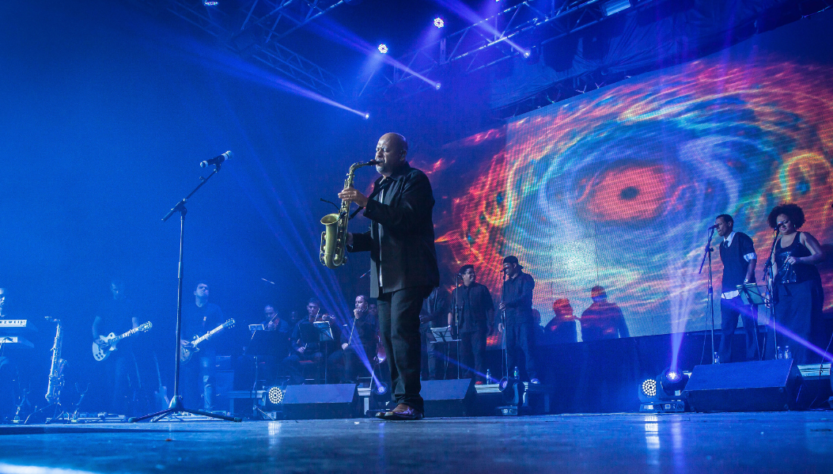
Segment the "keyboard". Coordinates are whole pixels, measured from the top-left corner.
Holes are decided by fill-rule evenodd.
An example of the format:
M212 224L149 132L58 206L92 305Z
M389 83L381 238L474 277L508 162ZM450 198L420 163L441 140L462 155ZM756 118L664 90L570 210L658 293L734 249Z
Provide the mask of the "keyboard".
M34 332L38 330L30 321L19 319L0 319L0 336L5 335L11 335L29 332Z

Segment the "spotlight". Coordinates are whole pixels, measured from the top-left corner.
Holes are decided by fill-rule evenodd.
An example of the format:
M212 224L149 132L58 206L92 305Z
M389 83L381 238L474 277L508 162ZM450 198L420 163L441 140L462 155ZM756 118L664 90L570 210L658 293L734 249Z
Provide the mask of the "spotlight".
M433 23L435 27L440 28L442 28L446 25L444 25L444 21L442 18L438 17L434 19Z
M387 54L388 52L388 47L385 45L387 44L380 44L378 47L379 52L383 54Z
M284 393L279 386L274 386L268 389L268 402L274 405L278 405L282 403L284 395Z
M527 50L523 52L523 57L525 58L529 58L531 56L531 52Z
M213 0L204 0L204 6L217 6L219 3L219 1Z
M523 382L516 378L503 377L499 382L498 387L502 395L504 401L507 405L498 407L499 414L504 415L510 415L515 416L521 413L524 409L528 408L526 392L526 388Z
M671 397L681 397L681 393L688 381L689 376L675 369L668 368L663 372L660 378L660 383L666 396Z
M380 382L377 386L375 390L377 395L383 395L387 393L388 389L386 385Z
M684 412L686 409L686 403L682 396L682 392L689 378L689 374L683 372L676 369L668 368L655 378L644 380L639 387L638 393L640 402L640 412L659 413L673 412L674 413Z
M365 119L369 119L370 114L369 113L365 113L364 116Z
M436 85L434 86L436 90L440 90L441 86L441 83L438 82L434 84Z
M648 397L656 397L657 393L657 385L655 379L648 379L643 382L641 388L642 394Z

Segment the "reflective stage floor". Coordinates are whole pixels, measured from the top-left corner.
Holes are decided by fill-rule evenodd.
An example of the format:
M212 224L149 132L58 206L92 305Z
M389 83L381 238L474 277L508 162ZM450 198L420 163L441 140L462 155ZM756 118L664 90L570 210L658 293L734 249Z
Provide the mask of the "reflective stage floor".
M337 472L499 472L806 472L833 472L833 412L809 412L721 414L668 414L556 415L529 417L432 418L416 422L381 422L369 419L260 422L177 422L154 424L116 424L0 426L0 473L77 472ZM31 469L35 466L66 470Z

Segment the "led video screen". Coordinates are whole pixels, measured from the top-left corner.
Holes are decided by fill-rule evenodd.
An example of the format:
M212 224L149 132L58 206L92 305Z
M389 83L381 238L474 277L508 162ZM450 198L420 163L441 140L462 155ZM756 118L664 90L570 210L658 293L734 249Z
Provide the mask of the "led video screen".
M636 77L515 118L506 125L446 146L440 159L429 169L438 203L435 218L443 273L453 275L464 262L477 266L479 280L499 296L502 257L515 254L536 281L534 307L542 314L542 325L553 317L553 301L566 298L578 318L591 303L591 287L604 286L609 300L621 307L631 336L709 329L707 306L707 268L698 273L710 225L719 213L733 214L736 230L751 235L761 262L768 256L773 236L766 217L775 204L787 201L800 204L808 218L803 230L815 235L826 249L833 238L833 175L833 66L795 60L787 55L753 49L747 54L719 53L695 62ZM822 268L826 310L830 308L833 283L830 272ZM715 294L719 298L722 267L716 251L713 258ZM719 299L715 308L716 326L720 327ZM761 278L762 262L755 273Z

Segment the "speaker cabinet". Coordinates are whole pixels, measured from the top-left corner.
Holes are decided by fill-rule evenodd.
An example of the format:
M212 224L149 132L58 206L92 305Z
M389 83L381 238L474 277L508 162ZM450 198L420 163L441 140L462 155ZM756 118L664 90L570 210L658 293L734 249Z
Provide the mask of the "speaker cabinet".
M426 417L459 417L466 416L471 413L476 393L473 379L459 379L457 380L444 380L422 381L421 395L424 400Z
M284 416L288 419L319 419L352 418L359 415L359 398L357 392L357 384L329 384L327 385L291 385L287 387L282 403Z
M797 366L792 359L788 359L709 365L699 365L695 367L683 393L692 411L702 412L777 411L789 410L796 407L798 389L802 383L802 378Z

